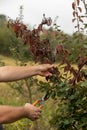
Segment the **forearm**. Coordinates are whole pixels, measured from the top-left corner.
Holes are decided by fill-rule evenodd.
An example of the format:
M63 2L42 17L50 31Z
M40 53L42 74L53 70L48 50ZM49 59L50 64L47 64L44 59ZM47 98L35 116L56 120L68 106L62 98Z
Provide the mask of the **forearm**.
M24 109L23 107L18 107L4 106L0 106L0 124L9 123L11 123L18 120L22 118L24 118L25 114Z
M15 81L29 77L37 75L43 76L47 77L45 76L51 76L52 74L48 71L54 67L54 66L50 64L42 64L44 65L32 66L8 66L0 67L0 82L4 82Z
M0 67L0 81L3 82L10 81L14 81L26 78L32 76L39 74L38 73L38 66L22 66L24 67L20 66L22 67L18 66L3 66L5 67Z

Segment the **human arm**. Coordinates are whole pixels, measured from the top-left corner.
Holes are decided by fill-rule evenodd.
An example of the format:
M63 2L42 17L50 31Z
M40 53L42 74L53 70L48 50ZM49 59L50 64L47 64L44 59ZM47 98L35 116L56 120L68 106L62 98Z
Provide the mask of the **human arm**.
M34 106L28 103L27 102L24 106L18 107L9 106L1 105L0 108L0 124L2 124L11 123L23 118L27 118L33 121L39 118L41 114L41 109Z
M49 69L51 69L55 66L48 64L42 64L44 65L30 66L6 66L0 67L0 82L3 82L14 81L22 79L33 76L38 75L44 76L48 76L52 74L49 72Z

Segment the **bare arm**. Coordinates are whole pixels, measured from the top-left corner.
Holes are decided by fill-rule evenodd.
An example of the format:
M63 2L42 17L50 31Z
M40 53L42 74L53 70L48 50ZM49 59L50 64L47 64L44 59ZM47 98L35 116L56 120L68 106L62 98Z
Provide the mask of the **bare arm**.
M42 64L44 65L32 66L8 66L0 67L0 82L14 81L26 78L32 76L38 75L45 76L51 75L51 72L50 74L49 69L53 68L53 65L47 64Z
M14 81L26 78L28 77L37 75L46 76L52 75L49 71L49 69L51 69L55 66L48 64L42 64L44 65L32 66L8 66L0 67L0 82ZM18 107L4 106L0 106L0 123L8 123L13 122L22 118L28 118L32 120L38 119L41 114L41 110L39 108L35 107L34 106L30 104L26 104L26 105L22 107Z
M38 119L41 114L41 110L39 108L35 107L32 105L28 103L23 106L21 107L5 106L5 105L0 106L0 124L11 123L23 118L28 118L32 120L33 121L37 119Z

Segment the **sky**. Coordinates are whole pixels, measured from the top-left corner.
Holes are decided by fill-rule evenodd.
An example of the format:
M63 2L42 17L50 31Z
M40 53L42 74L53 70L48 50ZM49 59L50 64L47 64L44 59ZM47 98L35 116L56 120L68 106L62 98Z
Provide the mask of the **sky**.
M22 4L23 8L23 13L24 17L23 21L27 24L30 24L32 26L40 24L44 13L46 17L51 17L53 21L54 21L57 16L58 16L57 23L57 25L61 27L59 28L64 31L66 33L71 34L75 31L74 28L74 24L72 22L72 17L73 19L72 12L72 6L71 8L72 2L74 0L0 0L0 14L4 14L8 16L13 19L17 19L15 18L18 17L19 13L19 9Z

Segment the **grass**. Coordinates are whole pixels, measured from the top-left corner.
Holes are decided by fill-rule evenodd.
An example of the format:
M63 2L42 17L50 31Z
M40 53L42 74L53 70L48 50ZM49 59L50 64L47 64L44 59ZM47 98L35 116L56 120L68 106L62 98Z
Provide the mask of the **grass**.
M15 60L11 58L6 56L0 55L0 60L1 62L5 62L6 65L15 65Z
M19 94L16 90L11 88L8 83L9 82L3 83L5 82L1 82L0 85L0 101L2 104L6 104L15 105L21 104L21 98L22 98L20 94L19 96ZM15 60L9 57L4 56L0 55L0 61L5 63L5 65L13 65L11 66L16 65L15 62Z

